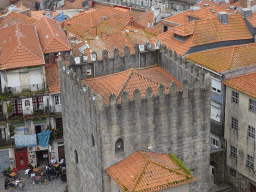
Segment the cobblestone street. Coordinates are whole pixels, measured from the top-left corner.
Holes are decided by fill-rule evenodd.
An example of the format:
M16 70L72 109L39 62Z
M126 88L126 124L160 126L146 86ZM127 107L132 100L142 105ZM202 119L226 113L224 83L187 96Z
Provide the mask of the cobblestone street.
M47 184L44 183L44 180L40 185L37 181L36 184L33 184L31 178L27 178L25 174L24 176L24 171L19 171L18 175L16 177L17 180L19 178L24 179L25 186L23 190L19 189L19 186L15 186L11 191L15 191L40 192L64 192L67 183L63 182L58 178L57 180L53 179L52 181ZM6 177L5 178L1 172L0 181L1 185L0 190L1 191L9 191L11 189L5 189L4 185L6 183L4 182Z

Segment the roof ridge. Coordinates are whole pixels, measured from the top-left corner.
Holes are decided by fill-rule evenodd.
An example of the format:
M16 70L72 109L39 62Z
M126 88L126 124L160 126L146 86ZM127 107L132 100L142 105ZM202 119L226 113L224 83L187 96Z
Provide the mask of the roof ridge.
M235 47L232 47L231 57L230 58L229 65L228 65L226 70L223 71L225 71L229 69L233 60L235 49ZM222 70L221 72L223 72Z
M211 22L215 31L216 31L218 37L220 41L222 41L221 37L219 35L218 31L215 26L212 20L213 19L208 19L212 21Z
M55 36L49 23L46 17L44 16L43 17L46 21L48 27L49 27L51 34L52 32L53 37L51 41L50 41L46 47L48 47L54 38Z
M128 74L127 78L122 85L119 90L116 97L116 100L118 100L121 95L121 94L125 88L127 84L127 83L131 78L134 73L134 71L137 69L133 68L129 71L128 70Z
M23 48L27 50L27 51L31 53L40 60L42 60L44 63L44 59L42 59L34 53L28 49L24 46L22 46Z
M20 35L19 37L19 32L20 32L18 24L16 24L16 36L18 41L18 45L21 46L20 37L19 39Z

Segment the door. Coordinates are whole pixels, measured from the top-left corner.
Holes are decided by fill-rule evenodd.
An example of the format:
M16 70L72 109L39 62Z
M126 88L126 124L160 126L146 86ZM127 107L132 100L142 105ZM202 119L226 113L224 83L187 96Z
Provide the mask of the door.
M59 162L62 157L65 158L64 146L59 146L58 148Z
M28 163L27 148L25 147L23 148L16 148L15 151L16 166L17 170L26 169L28 167Z
M251 188L250 192L256 192L256 187L255 186L251 184Z
M0 151L0 171L2 172L4 168L8 168L10 166L9 155L9 150L3 150L5 151Z

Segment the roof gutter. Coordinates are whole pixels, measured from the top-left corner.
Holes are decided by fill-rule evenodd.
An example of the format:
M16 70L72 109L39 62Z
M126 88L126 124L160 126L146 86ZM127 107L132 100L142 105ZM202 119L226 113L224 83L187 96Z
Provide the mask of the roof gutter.
M192 63L196 66L210 72L220 77L224 76L223 75L209 69L197 64L193 62L188 60L188 61Z

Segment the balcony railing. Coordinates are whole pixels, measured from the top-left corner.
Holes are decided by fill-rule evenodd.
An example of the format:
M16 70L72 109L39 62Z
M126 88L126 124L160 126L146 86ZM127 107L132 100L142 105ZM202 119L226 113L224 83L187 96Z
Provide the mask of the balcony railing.
M34 84L22 86L11 87L7 87L7 89L6 90L8 94L24 93L29 92L33 92L37 91L44 90L45 86L44 88L44 83L40 83L42 84Z

